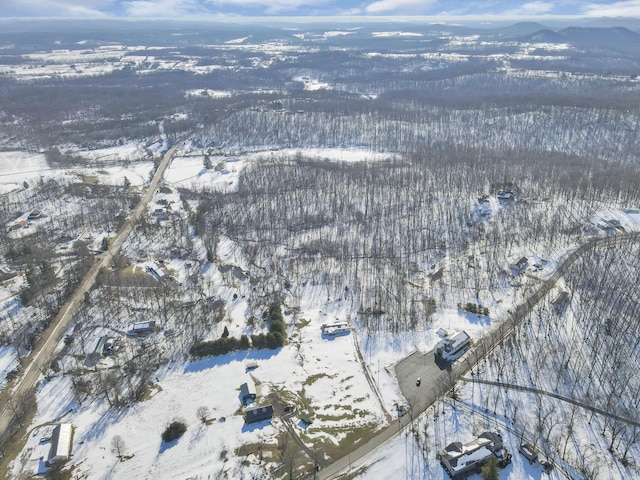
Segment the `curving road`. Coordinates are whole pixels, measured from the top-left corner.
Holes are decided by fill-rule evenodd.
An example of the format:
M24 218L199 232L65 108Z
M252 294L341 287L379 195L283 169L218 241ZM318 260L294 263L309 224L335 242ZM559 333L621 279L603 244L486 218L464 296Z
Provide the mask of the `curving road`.
M394 421L368 442L355 450L346 454L317 474L316 478L323 480L338 478L347 472L352 464L364 458L374 450L399 434L406 425L410 423L449 391L455 383L459 380L513 332L515 328L522 320L553 287L579 257L598 246L619 246L623 242L629 240L637 241L640 237L640 231L603 238L591 238L575 250L562 261L552 276L541 283L537 289L523 302L516 307L511 315L496 328L477 341L466 354L463 361L449 365L436 365L433 350L427 353L415 352L395 365L395 370L400 389L410 407L409 412L404 416ZM421 386L416 386L416 380L420 376L422 380Z
M4 389L0 397L0 405L4 405L0 414L0 438L6 438L13 433L16 418L10 403L12 399L18 399L34 391L43 371L47 370L49 364L53 358L55 350L66 331L74 315L84 302L85 293L90 291L94 285L100 269L109 267L114 256L118 254L123 244L146 209L154 195L176 151L195 134L191 134L177 143L166 152L155 173L145 193L136 207L129 215L114 238L108 251L98 256L98 260L86 274L70 298L60 309L48 328L43 333L36 346L29 356L22 359L22 375Z

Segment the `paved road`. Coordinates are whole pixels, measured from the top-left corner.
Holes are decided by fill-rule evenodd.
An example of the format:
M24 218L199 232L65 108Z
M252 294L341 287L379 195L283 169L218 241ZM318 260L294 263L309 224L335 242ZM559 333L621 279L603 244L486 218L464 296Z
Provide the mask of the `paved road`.
M410 407L409 413L401 418L394 421L386 428L381 431L370 441L339 459L318 474L317 478L324 480L338 478L348 470L353 463L365 457L378 447L398 434L402 428L420 415L439 398L445 395L458 380L468 372L513 332L517 325L554 286L576 260L586 252L598 246L616 247L628 240L639 240L640 233L630 233L610 237L589 239L564 259L551 277L543 281L531 295L514 309L513 313L496 328L477 341L471 350L466 353L462 360L451 365L436 365L433 351L426 353L416 352L396 364L395 371L400 389ZM421 387L416 387L416 380L419 376L422 380Z
M0 397L3 406L0 415L0 438L6 438L15 423L14 413L9 404L9 398L17 399L34 390L42 371L46 370L54 355L55 350L66 331L74 315L84 302L85 293L90 291L94 284L100 269L109 267L113 258L117 254L138 220L142 216L155 193L161 180L177 149L194 135L190 135L169 149L161 161L151 182L144 195L136 207L130 214L113 240L109 251L101 255L84 277L69 300L63 305L49 327L45 331L31 354L23 360L23 366L22 374L14 383L7 386Z

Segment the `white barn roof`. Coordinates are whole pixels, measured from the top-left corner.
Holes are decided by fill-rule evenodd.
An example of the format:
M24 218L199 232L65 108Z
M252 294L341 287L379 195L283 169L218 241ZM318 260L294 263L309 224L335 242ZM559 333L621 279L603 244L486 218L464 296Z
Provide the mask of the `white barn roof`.
M51 446L48 458L48 463L53 463L60 460L67 460L70 456L71 452L72 432L72 425L69 423L64 423L56 426L52 433L51 442Z

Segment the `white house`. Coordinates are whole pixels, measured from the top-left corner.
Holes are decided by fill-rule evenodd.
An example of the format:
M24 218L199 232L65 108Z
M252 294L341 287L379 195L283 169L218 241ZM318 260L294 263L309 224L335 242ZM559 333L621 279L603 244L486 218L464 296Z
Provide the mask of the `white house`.
M323 324L321 328L323 334L331 336L341 335L350 333L350 329L349 325L345 322L338 322L331 324Z
M464 354L471 346L471 337L464 331L460 331L451 336L445 335L440 342L437 343L434 353L436 357L449 362L453 362Z

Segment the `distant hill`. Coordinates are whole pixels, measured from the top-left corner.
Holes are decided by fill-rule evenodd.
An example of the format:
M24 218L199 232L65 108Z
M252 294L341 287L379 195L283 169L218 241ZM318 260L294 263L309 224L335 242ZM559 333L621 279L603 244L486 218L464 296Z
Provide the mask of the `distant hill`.
M543 30L549 30L546 26L536 22L520 22L510 26L493 29L492 28L491 33L507 37L517 37L521 36L530 35Z
M548 29L544 29L536 32L532 34L521 38L522 41L530 42L535 43L566 43L568 39L558 33Z
M602 48L631 54L640 55L640 34L623 27L598 28L584 27L570 27L557 32L567 40L579 46L595 48Z
M609 28L612 27L624 27L636 32L640 33L640 18L616 17L603 17L601 18L597 18L591 19L588 23L584 24L589 27Z
M525 42L556 43L570 43L580 48L589 49L601 49L630 54L636 56L640 56L640 34L628 29L624 27L609 27L605 28L587 27L570 27L556 32L549 29L542 29L527 35L519 37L519 40Z

